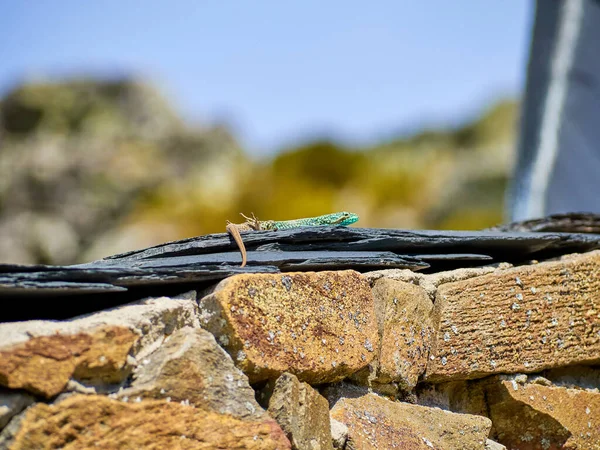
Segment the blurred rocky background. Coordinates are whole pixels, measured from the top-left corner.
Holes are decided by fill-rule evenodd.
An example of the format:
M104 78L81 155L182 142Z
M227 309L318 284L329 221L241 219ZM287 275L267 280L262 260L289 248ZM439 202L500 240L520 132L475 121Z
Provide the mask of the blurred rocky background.
M22 84L7 92L0 101L0 261L14 263L67 264L87 261L123 251L206 233L223 232L226 220L240 221L239 212L254 213L262 219L287 219L320 214L347 209L361 214L360 226L441 229L477 229L501 223L505 188L512 161L518 104L510 99L491 104L471 121L453 129L424 129L414 135L402 135L362 146L348 147L330 140L308 141L263 158L250 157L227 126L207 126L187 124L157 88L136 79L109 80L73 79L59 82Z

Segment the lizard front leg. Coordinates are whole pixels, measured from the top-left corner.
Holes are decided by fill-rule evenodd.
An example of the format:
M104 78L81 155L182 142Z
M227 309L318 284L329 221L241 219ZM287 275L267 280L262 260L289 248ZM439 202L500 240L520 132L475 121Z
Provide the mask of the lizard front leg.
M242 213L239 214L245 219L246 219L245 225L251 228L252 230L257 231L262 229L261 224L261 223L258 219L254 214L253 212L251 213L252 217L248 217Z

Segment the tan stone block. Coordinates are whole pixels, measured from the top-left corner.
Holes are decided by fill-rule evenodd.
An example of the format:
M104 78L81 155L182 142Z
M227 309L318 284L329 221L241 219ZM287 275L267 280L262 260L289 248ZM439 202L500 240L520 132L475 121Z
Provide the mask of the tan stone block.
M55 404L35 404L24 413L16 429L0 434L0 447L15 450L31 450L63 448L68 449L100 448L109 449L255 449L291 449L290 444L278 424L269 417L259 421L247 421L198 409L178 403L161 400L145 400L135 403L113 400L103 396L74 394Z
M331 411L332 418L345 424L348 428L347 449L413 449L468 450L472 449L483 450L491 427L491 421L485 417L454 413L440 409L389 401L374 394L369 394L359 398L339 400Z
M490 417L493 423L493 438L510 449L515 448L526 450L569 449L600 449L600 393L560 387L545 386L537 384L521 384L512 379L486 384L486 390Z
M422 288L408 283L383 278L376 281L373 286L373 291L380 335L380 343L375 359L370 365L369 384L383 384L393 382L398 384L403 391L411 391L415 386L418 379L424 372L427 364L433 333L431 314L433 303Z
M371 290L365 279L356 271L325 271L318 272L275 274L252 274L235 276L222 281L214 292L200 300L201 320L203 326L214 334L219 342L229 353L237 364L248 376L252 383L277 376L285 371L297 375L300 380L315 384L341 380L365 366L371 361L378 344L378 335Z
M329 405L326 399L308 384L300 381L293 374L285 373L275 381L270 395L268 411L271 417L277 421L286 434L294 449L303 450L333 450L331 427L329 413Z
M255 393L248 383L248 379L233 363L230 357L216 342L213 335L206 330L187 327L175 332L135 370L131 387L119 391L118 398L127 398L131 401L142 398L169 399L175 402L183 402L202 409L243 419L259 419L266 413L255 400Z
M60 393L73 375L79 378L101 378L108 382L115 382L124 377L122 371L126 364L127 356L138 339L137 335L127 328L111 326L91 330L87 333L61 334L31 338L27 342L0 350L0 384L10 388L23 389L50 398Z
M199 327L196 301L176 299L164 297L144 300L114 309L67 321L32 321L0 324L0 385L16 389L24 389L50 399L69 387L70 379L93 386L121 382L128 376L136 363L135 356L141 359L160 345L168 334L186 325Z
M497 373L534 372L549 368L577 364L591 364L600 362L600 251L566 257L560 260L496 271L490 274L442 285L438 289L434 310L438 330L426 374L428 380L436 382L454 379L471 379Z

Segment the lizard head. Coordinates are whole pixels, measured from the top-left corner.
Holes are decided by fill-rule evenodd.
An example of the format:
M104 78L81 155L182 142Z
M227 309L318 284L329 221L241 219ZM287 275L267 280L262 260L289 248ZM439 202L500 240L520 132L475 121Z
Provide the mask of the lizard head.
M330 219L330 225L343 226L351 225L359 220L359 216L354 213L343 211L344 212L339 212L328 215Z

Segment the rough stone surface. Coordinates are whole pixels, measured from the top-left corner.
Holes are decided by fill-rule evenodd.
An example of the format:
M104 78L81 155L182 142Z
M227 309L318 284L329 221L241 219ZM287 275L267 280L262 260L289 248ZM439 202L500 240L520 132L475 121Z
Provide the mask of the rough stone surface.
M119 398L128 398L130 402L140 398L170 399L171 401L188 403L198 408L243 419L260 419L265 413L255 399L254 390L249 386L247 377L235 367L229 355L217 344L212 334L204 330L187 327L175 332L135 370L132 386L119 392Z
M161 400L145 400L133 403L114 400L103 396L74 394L55 404L50 405L39 403L27 409L16 429L0 433L0 448L8 447L12 450L61 448L66 450L87 448L168 449L291 449L290 445L282 430L273 419L266 419L259 421L245 421L226 415L216 414L178 403Z
M6 389L0 389L0 429L6 426L10 419L35 401L34 397L21 391L13 391Z
M269 399L268 411L270 416L276 420L286 434L294 449L303 450L333 450L331 428L329 413L329 406L327 400L308 384L300 381L293 374L285 373L274 382L273 389Z
M600 393L559 387L553 387L527 383L523 385L512 379L491 383L486 386L486 394L489 404L489 415L493 422L492 438L511 449L516 448L524 450L542 450L563 448L568 449L600 449Z
M403 391L409 391L416 386L418 378L425 372L433 334L431 314L433 303L421 287L408 283L383 278L374 282L373 292L380 339L380 344L374 360L370 365L354 378L372 386L395 382Z
M534 372L549 368L577 364L592 364L600 361L600 252L595 251L587 254L564 257L560 260L512 268L465 280L441 285L437 291L434 315L439 328L426 374L428 380L439 381L454 379L476 378L497 373Z
M349 428L347 447L354 449L416 449L431 450L432 448L453 450L458 449L483 449L491 426L490 420L484 417L449 412L440 409L389 401L374 394L354 399L340 399L331 411L332 418L346 424Z
M185 325L198 326L197 307L193 300L181 300L166 298L146 300L83 318L63 322L35 321L0 324L0 384L7 387L24 389L47 398L54 397L65 389L71 378L90 385L122 382L136 365L134 355L141 359L147 353L157 348L168 334Z
M220 283L213 293L201 299L200 304L202 325L216 336L218 341L228 352L237 364L248 376L251 383L277 376L286 371L297 375L300 380L315 384L341 380L365 366L371 361L378 344L378 335L372 293L366 280L354 270L333 272L241 275L230 278Z

